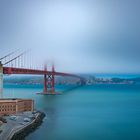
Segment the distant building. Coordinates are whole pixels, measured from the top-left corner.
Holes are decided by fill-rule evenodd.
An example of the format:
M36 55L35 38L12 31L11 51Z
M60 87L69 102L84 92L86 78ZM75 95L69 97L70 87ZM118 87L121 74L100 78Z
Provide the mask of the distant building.
M19 112L29 111L33 111L34 109L34 100L28 99L19 99L15 98L17 99L5 98L7 99L0 99L0 116L5 115L15 114Z

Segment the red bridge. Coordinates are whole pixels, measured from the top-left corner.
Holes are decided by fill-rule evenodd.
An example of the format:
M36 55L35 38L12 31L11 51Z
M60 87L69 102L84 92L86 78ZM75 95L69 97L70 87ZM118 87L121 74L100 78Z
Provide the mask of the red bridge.
M20 68L20 67L22 60L21 62L23 55L27 52L24 52L17 56L11 59L7 60L7 58L11 58L9 57L15 53L16 52L13 52L1 58L0 59L0 73L3 74L9 74L7 75L16 74L26 74L39 75L43 75L44 77L44 87L43 94L55 94L55 76L67 76L77 78L81 81L82 84L83 78L77 75L68 73L58 72L55 71L54 64L52 67L52 71L48 71L47 68L47 66L45 65L43 70L39 69L31 68L22 68L24 67ZM1 85L0 89L2 90L3 80L2 76L0 79L0 85ZM9 66L10 65L12 66Z

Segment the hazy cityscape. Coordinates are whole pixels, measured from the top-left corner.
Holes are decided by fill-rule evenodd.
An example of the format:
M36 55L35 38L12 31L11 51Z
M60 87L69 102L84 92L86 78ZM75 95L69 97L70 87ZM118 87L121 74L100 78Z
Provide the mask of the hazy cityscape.
M117 77L109 78L98 78L94 76L82 75L83 78L84 76L84 85L88 85L101 84L140 84L140 77L128 78L120 78L116 76ZM43 78L40 76L31 76L25 77L27 76L22 76L22 78L21 78L17 76L15 77L5 77L4 82L6 84L18 84L16 85L20 84L24 84L22 85L27 84L27 85L30 84L43 85ZM80 85L80 81L79 79L75 80L75 78L65 77L56 77L55 81L56 85Z

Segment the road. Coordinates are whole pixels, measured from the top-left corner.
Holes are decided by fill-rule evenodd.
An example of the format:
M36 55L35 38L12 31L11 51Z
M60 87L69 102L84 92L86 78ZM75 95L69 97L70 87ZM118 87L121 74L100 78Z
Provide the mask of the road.
M33 120L29 122L24 122L24 118L30 118L28 117L33 115L32 112L25 112L23 113L19 113L14 116L16 116L16 120L12 120L11 121L10 116L7 116L5 117L7 121L7 123L4 123L1 127L2 131L3 130L1 134L0 135L0 140L8 140L11 134L12 133L18 130L19 129L21 129L27 126L32 123ZM37 117L38 113L37 114L36 113L34 117Z

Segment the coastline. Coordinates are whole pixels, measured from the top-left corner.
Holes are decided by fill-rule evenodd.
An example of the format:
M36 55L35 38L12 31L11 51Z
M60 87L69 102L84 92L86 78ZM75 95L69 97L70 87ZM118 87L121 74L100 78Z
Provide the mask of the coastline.
M40 126L42 124L44 116L45 117L46 116L45 113L39 111L38 113L39 113L35 119L29 124L21 128L11 131L11 132L6 140L24 140L25 137L37 129L39 125Z

